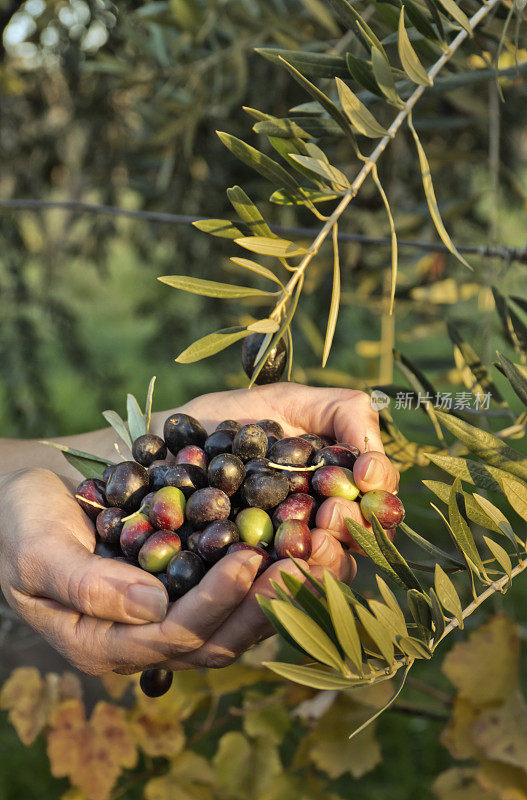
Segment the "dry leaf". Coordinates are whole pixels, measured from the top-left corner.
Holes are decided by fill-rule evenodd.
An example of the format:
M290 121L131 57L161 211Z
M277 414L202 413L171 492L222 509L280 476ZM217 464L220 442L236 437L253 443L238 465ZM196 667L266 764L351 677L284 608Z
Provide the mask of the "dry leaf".
M488 800L488 798L503 800L527 800L527 777L524 771L511 766L492 761L485 761L481 765L478 771L477 776L478 781L483 789L491 794L485 794L481 800Z
M494 793L482 795L481 787L476 780L476 770L472 768L452 768L440 774L433 783L432 789L435 795L441 800L498 800L498 796Z
M451 718L442 733L440 739L442 744L447 748L454 758L463 759L476 758L479 753L473 742L473 725L478 716L478 713L471 704L461 698L457 698L454 705Z
M473 739L475 743L484 753L487 758L517 767L522 768L527 778L527 707L524 699L519 692L513 692L502 706L483 710L473 725Z
M209 787L214 781L215 776L209 762L203 757L191 751L184 751L174 759L168 772L164 775L150 779L145 786L144 791L145 800L192 800L212 800L212 792Z

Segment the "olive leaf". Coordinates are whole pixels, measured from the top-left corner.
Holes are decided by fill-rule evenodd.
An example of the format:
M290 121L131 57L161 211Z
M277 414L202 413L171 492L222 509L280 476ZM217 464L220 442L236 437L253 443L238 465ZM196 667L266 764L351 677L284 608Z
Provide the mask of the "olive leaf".
M341 284L338 239L338 225L334 224L332 231L333 253L333 279L331 300L322 358L322 367L325 367L331 350L334 335L340 306L340 288Z
M156 376L153 376L150 381L146 397L144 418L145 418L146 431L149 432L151 420L152 408L153 397L156 379Z
M516 394L526 407L527 405L527 379L524 373L511 361L502 354L498 352L498 357L504 372Z
M356 605L355 610L359 621L388 665L392 665L395 657L393 639L389 630L379 622L377 618L361 605Z
M468 342L464 341L456 328L451 322L447 322L447 329L449 336L455 347L457 347L462 358L474 378L476 386L469 387L472 391L481 389L492 393L492 398L494 402L501 404L505 402L490 375L487 369L476 352Z
M403 68L410 79L415 83L419 85L429 86L433 83L427 72L422 65L412 46L405 27L405 8L403 4L401 10L399 19L398 42L398 47L399 55Z
M53 447L61 451L68 462L86 478L101 478L103 473L107 466L115 464L113 462L71 447L51 441L46 440L42 440L38 443Z
M449 520L452 533L458 546L471 563L478 574L483 580L487 578L486 571L476 546L474 538L465 518L464 499L460 479L456 478L451 488L448 506L449 510Z
M344 82L336 77L336 82L340 101L344 112L358 133L371 138L379 138L388 134L388 131L378 123L374 116Z
M306 652L319 661L346 675L347 667L341 658L337 649L331 640L313 620L303 612L281 600L270 600L271 610L279 621L286 629L290 635Z
M406 588L405 584L390 564L380 548L372 532L350 518L344 520L349 532L371 560L401 587Z
M356 57L349 51L346 55L346 61L349 72L352 77L366 89L376 96L383 97L383 93L373 75L371 67L371 63Z
M498 524L490 516L485 513L480 504L476 501L475 496L464 492L465 510L468 518L476 524L496 532L500 530ZM424 480L423 484L445 503L448 503L451 487L449 484L443 483L438 481Z
M271 230L256 206L250 199L241 187L237 185L227 189L227 195L233 207L239 216L248 227L253 235L274 238L277 236Z
M132 394L127 394L127 423L132 441L143 435L147 432L145 419L136 399Z
M376 600L368 600L368 604L372 612L381 624L385 627L391 630L394 636L406 636L408 632L406 626L404 615L402 617L389 606Z
M251 271L274 282L284 289L283 284L271 270L251 260L237 257L231 257L230 260L235 264Z
M341 690L346 689L353 685L353 681L345 678L340 674L336 672L328 672L310 667L278 662L263 662L263 666L265 666L285 679L320 690Z
M434 587L430 587L429 594L431 605L431 611L434 634L434 640L437 642L442 637L446 627L444 614L436 592Z
M397 108L401 109L404 105L395 88L395 83L389 62L383 50L377 46L373 46L371 52L372 66L374 77L382 92L388 101Z
M288 258L307 254L307 250L288 240L277 238L270 239L270 238L258 236L252 236L250 237L242 237L235 240L237 244L246 249L259 254L281 258Z
M371 170L373 179L381 196L388 218L390 228L391 240L391 285L390 294L389 315L393 314L398 268L398 245L395 225L390 205L387 196L379 178L377 166L375 164Z
M416 589L422 592L422 588L420 583L417 578L395 546L390 540L375 515L372 515L371 523L375 538L380 550L390 565L397 574L406 587Z
M473 38L473 34L469 19L459 6L455 0L436 0L442 5L446 12L450 14L459 25Z
M238 326L236 327L226 328L207 335L196 341L180 353L175 360L178 363L192 363L208 357L217 353L249 335L251 331L245 328Z
M511 580L512 564L509 555L505 549L488 537L482 536L487 546L498 563L504 570Z
M242 231L237 228L231 221L219 219L207 219L205 220L198 220L193 222L192 225L202 231L221 238L225 238L234 239L243 236Z
M284 584L294 599L298 604L325 632L332 640L334 644L338 646L339 642L334 630L330 614L324 601L320 599L302 583L299 579L287 572L281 571L281 577Z
M351 188L350 184L346 176L340 170L324 161L312 157L295 154L291 154L291 158L300 165L318 174L330 183L334 187L347 190Z
M266 155L239 139L227 133L218 131L217 134L225 146L238 158L244 163L252 168L272 183L279 187L285 187L294 193L299 185L296 181L282 166Z
M493 526L491 529L501 533L510 540L518 554L518 542L511 525L502 512L486 498L476 493L472 494L473 502L476 502L487 518L491 520ZM489 528L488 524L483 526Z
M407 600L410 611L419 628L423 630L427 634L431 634L432 630L432 619L430 601L424 593L414 589L407 591Z
M295 50L291 50L269 47L263 47L261 48L255 48L255 52L272 62L280 65L282 59L292 65L298 70L305 74L315 78L332 78L336 76L343 77L347 76L346 60L341 56L323 53L319 53Z
M268 292L252 287L241 287L203 279L195 278L183 275L161 276L157 280L174 288L203 296L227 299L231 299L258 296L272 296L272 293Z
M363 675L361 642L357 629L355 618L346 598L335 579L328 570L324 570L324 582L331 621L342 649L360 675Z
M434 585L436 594L438 599L442 606L458 620L460 629L463 629L463 622L461 601L453 584L449 577L444 571L438 563L435 568Z
M112 410L106 410L102 412L102 414L105 420L109 423L127 447L132 451L132 440L126 424L122 419L118 413Z

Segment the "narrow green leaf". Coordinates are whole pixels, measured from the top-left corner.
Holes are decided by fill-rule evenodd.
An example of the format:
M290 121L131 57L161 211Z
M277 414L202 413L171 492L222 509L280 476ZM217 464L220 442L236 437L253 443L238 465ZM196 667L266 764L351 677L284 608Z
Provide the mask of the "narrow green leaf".
M413 125L411 112L408 117L408 123L414 139L417 148L422 176L423 187L431 216L437 231L441 239L450 252L463 264L468 268L472 270L471 266L458 251L447 231L442 220L436 198L431 175L429 163L425 152L415 129Z
M325 202L336 199L342 194L343 191L321 190L302 187L302 191L293 195L285 190L277 190L270 196L270 201L279 205L305 205L307 200L312 203Z
M432 620L430 602L424 593L414 589L410 589L407 593L408 606L413 617L418 626L424 630L427 634L431 634L432 630Z
M445 33L442 21L441 16L437 7L437 0L425 0L426 5L429 9L434 22L434 24L438 32L440 40L444 41L445 37Z
M358 604L355 608L356 613L361 624L389 666L393 665L394 657L394 648L392 636L389 630L381 624L378 619L365 608Z
M345 523L350 533L371 560L400 586L406 588L404 583L389 563L381 551L373 534L361 525L350 518L346 518Z
M318 597L297 578L289 573L281 570L281 576L284 584L295 600L299 605L325 632L333 642L337 647L339 643L334 630L330 614L324 601Z
M359 674L362 674L362 651L360 639L357 630L355 619L347 600L336 581L328 570L324 570L324 581L329 609L334 629L340 644L345 654L349 659Z
M322 107L339 126L351 141L356 153L359 153L354 136L348 121L344 115L330 99L290 63L286 60L282 58L280 60L293 77ZM287 188L286 184L282 184Z
M386 604L376 600L368 600L368 604L372 612L383 626L391 630L394 636L405 636L408 634L404 617L402 617Z
M271 608L276 617L300 646L314 658L345 675L346 667L333 643L320 627L304 613L280 600L271 600Z
M145 405L145 415L144 413L146 428L147 432L149 432L151 420L152 408L153 397L156 379L156 376L153 376L150 381L147 393Z
M398 38L398 48L400 60L404 70L410 79L415 83L419 85L429 86L433 83L426 70L422 65L411 43L406 30L404 17L405 9L404 4L400 11Z
M486 498L476 493L472 495L474 501L483 509L485 516L491 520L494 527L489 529L501 533L509 539L518 553L518 543L512 527L507 519L499 509ZM482 527L489 527L489 524Z
M527 458L507 445L500 439L491 433L482 430L458 418L444 412L437 411L437 415L441 423L472 452L479 456L484 462L523 479L527 479Z
M298 185L295 179L279 164L264 154L236 137L224 132L217 132L220 139L227 148L241 161L252 168L268 180L279 188L284 187L293 192L297 190Z
M471 28L469 19L459 6L455 0L438 0L448 14L450 14L461 27L466 30L469 35L473 38L473 33Z
M445 620L441 605L437 596L435 589L432 586L429 590L429 594L431 603L431 610L434 635L434 640L437 642L443 635L445 628Z
M394 80L389 62L383 51L377 47L372 47L371 53L373 73L377 83L385 97L391 104L400 109L405 105L397 93Z
M283 284L271 270L251 260L237 257L231 257L230 260L237 265L271 280L277 284L283 289Z
M199 220L192 223L192 225L202 231L218 237L233 239L244 235L230 220L214 219L208 219L206 220Z
M288 118L280 118L272 117L258 122L253 126L254 133L265 135L269 137L295 138L306 139L310 138L311 134L303 129L297 122Z
M302 685L321 690L343 690L352 686L355 682L342 677L340 674L328 672L310 667L294 665L294 664L275 662L263 662L263 665L282 677L286 679Z
M289 634L284 626L280 622L272 611L271 602L269 598L259 594L255 596L262 611L268 620L278 633L287 643L304 656L308 655Z
M349 72L352 77L367 90L373 94L383 98L383 94L373 75L370 63L362 59L357 58L353 54L348 52L346 55L346 61Z
M515 364L503 355L498 352L498 357L504 372L516 394L526 407L527 405L527 379L523 373L517 368Z
M395 596L382 577L376 574L376 581L382 597L389 608L398 616L400 624L406 625L405 616Z
M127 394L127 411L128 417L127 422L132 442L140 436L146 434L146 425L145 420L138 403L135 397L131 394Z
M253 237L242 237L235 240L237 244L246 249L259 254L267 256L272 256L280 258L287 258L304 255L308 252L305 248L299 246L288 240L277 238L270 239L265 237L251 236Z
M266 334L273 333L277 331L279 327L279 323L275 319L269 318L265 318L256 321L247 326L247 331L262 333Z
M381 196L388 218L391 236L391 283L390 296L389 315L393 314L398 268L398 244L394 221L389 202L386 194L379 178L377 166L374 164L372 168L372 176Z
M269 47L264 47L260 48L255 48L255 52L276 64L280 65L282 58L304 74L314 78L332 78L337 75L341 77L346 77L347 72L345 59L341 56L297 50L291 50Z
M305 569L305 568L299 560L291 556L291 559L295 565L304 576L309 584L312 585L316 592L326 599L325 587L323 583L317 579L312 576L309 571Z
M406 666L399 686L390 699L365 722L350 734L350 739L355 737L360 733L381 715L393 704L400 694L404 686L408 674L413 664L413 660Z
M105 419L111 426L129 449L132 450L132 441L128 430L125 423L117 412L110 410L102 411L102 414Z
M372 515L371 523L374 535L378 545L383 555L407 588L413 588L422 591L421 585L417 578L395 546L389 539L379 522L376 516Z
M468 518L476 524L499 533L499 527L482 509L482 508L474 498L474 496L464 492L465 509ZM424 480L423 484L445 503L449 500L451 485L437 481Z
M480 390L491 393L493 401L504 405L504 401L498 388L495 384L487 369L476 352L468 342L464 341L457 329L451 322L447 322L447 330L450 338L454 345L458 350L463 360L470 371L477 385L470 387L474 394Z
M511 577L512 565L511 560L506 550L500 545L488 537L482 536L487 546L498 563L503 569L510 579Z
M341 79L335 78L336 82L340 101L344 112L351 122L358 133L371 138L379 138L388 134L387 130L377 122L375 118L367 108L351 90Z
M179 354L177 358L175 359L177 363L192 363L213 355L228 347L241 339L246 337L251 333L248 329L237 327L223 329L207 335L196 341Z
M434 427L437 436L440 441L444 441L444 437L439 424L437 414L433 404L433 399L436 394L435 390L433 386L422 372L407 358L398 351L394 349L393 354L395 363L417 394L421 394L424 397L429 396L430 400L421 402L421 405L429 417Z
M350 184L346 176L339 170L335 167L321 160L307 156L292 154L291 158L300 165L316 173L322 177L334 187L341 189L348 190L351 188Z
M424 38L430 41L438 40L437 33L426 16L412 0L405 0L405 10L412 25L422 34Z
M110 461L65 445L50 441L42 440L38 443L45 445L50 446L61 451L68 462L86 478L101 478L102 474L107 466L115 463Z
M243 221L250 229L252 235L273 238L277 237L271 230L256 206L240 186L236 185L227 189L227 195L235 211Z
M322 367L325 367L330 353L336 326L340 305L340 270L338 240L338 225L336 222L332 229L333 249L333 281L329 315L326 331L322 361Z
M434 584L438 599L442 606L458 620L460 629L463 629L462 605L457 592L452 582L446 573L442 569L438 563L435 570Z
M430 659L432 654L430 648L423 642L411 636L407 636L405 637L398 637L397 642L397 646L407 655L411 658Z
M257 296L270 296L271 293L252 287L242 287L213 281L190 277L185 275L160 276L158 280L174 288L203 296L230 299Z
M448 504L450 525L456 541L461 550L470 560L480 575L486 578L486 571L478 551L476 545L473 535L465 519L464 513L464 499L460 479L456 478L452 486Z

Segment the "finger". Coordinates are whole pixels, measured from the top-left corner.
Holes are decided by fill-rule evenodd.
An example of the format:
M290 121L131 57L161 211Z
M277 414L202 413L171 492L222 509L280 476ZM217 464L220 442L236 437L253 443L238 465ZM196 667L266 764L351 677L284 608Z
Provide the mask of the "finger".
M83 614L100 619L131 624L143 624L147 622L159 622L167 615L168 597L164 586L152 575L134 566L95 555L88 550L72 535L52 534L32 536L24 550L19 553L16 573L13 578L14 587L27 595L42 597L54 600L61 605Z
M312 554L308 561L310 571L314 574L318 572L323 574L325 569L329 569L337 579L348 583L355 577L357 570L355 559L349 553L345 552L342 546L336 538L328 531L318 528L312 531Z
M399 483L399 473L391 463L384 452L373 451L369 451L359 456L353 467L353 474L355 482L362 493L376 489L383 489L390 492L396 491Z
M254 644L274 633L274 629L260 608L256 596L274 597L275 593L270 581L274 581L285 588L280 573L284 571L290 573L304 583L306 579L302 573L290 559L285 559L275 563L260 576L236 611L215 633L200 650L195 651L184 659L187 666L222 667L229 665ZM300 561L303 566L307 569L307 563ZM182 668L176 664L172 668Z
M326 530L340 542L350 548L352 552L362 552L356 543L346 524L345 519L349 518L369 529L371 528L362 515L358 503L342 498L332 497L327 499L323 502L318 510L316 517L316 527Z

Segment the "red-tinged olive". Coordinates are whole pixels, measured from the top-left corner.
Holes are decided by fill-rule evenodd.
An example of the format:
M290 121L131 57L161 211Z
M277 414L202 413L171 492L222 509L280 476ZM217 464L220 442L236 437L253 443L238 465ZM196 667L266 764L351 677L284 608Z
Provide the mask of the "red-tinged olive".
M279 527L276 532L274 542L274 547L275 553L278 559L283 559L289 556L306 560L311 556L312 549L311 534L309 527L302 520L292 519L286 519Z
M85 479L77 488L75 494L75 499L90 519L95 520L98 515L107 505L107 500L105 494L105 484L100 479Z
M107 543L115 545L119 545L120 536L123 525L122 519L125 515L124 510L117 508L108 508L100 511L96 519L96 530L102 540Z
M188 536L186 546L187 550L197 554L199 542L201 537L202 531L195 531Z
M204 450L210 461L216 456L223 453L231 453L234 439L238 429L220 429L212 433L207 439L204 444Z
M296 466L301 467L307 465L314 451L313 444L300 437L288 437L278 441L269 449L268 456L270 462L282 465Z
M104 558L119 559L122 555L120 548L109 543L100 540L96 542L94 554Z
M319 436L315 434L309 433L304 434L300 434L300 438L304 439L310 443L311 443L315 451L320 450L328 445L328 441Z
M287 476L282 472L276 470L272 474L258 473L254 473L247 477L243 485L243 496L247 506L259 508L266 510L272 509L284 500L287 496L289 492L289 481Z
M336 466L326 466L320 468L313 473L312 484L314 491L321 497L341 497L350 500L355 500L359 493L359 489L355 484L353 478L353 473L347 468Z
M405 516L405 510L401 501L396 495L384 490L373 490L365 493L360 501L360 505L361 511L366 520L370 522L374 514L383 528L388 529L394 528L402 522Z
M265 547L272 541L274 534L274 528L270 517L264 510L257 508L246 508L239 512L236 518L236 524L242 541L255 546Z
M185 498L181 490L172 486L166 486L156 492L150 504L149 511L149 518L151 523L156 529L161 530L175 531L183 524L185 511Z
M268 449L277 441L284 438L285 434L281 425L274 420L266 419L258 422L257 425L263 429L268 439Z
M288 471L284 473L287 475L289 482L289 489L290 493L309 493L310 489L310 480L311 474L310 472L294 471Z
M232 448L232 452L245 462L257 458L265 457L268 447L268 442L267 437L262 428L255 424L247 424L240 429L234 438Z
M232 430L236 432L241 428L241 424L237 421L228 419L230 420L225 420L219 423L216 428L216 431L223 430Z
M215 563L226 554L229 546L239 541L239 533L236 525L231 520L218 520L209 524L202 532L197 547L197 552L207 563Z
M140 679L140 688L147 697L156 698L161 696L168 692L172 684L173 679L173 675L172 671L163 669L156 668L148 670L142 672Z
M124 522L121 532L120 541L121 550L128 559L136 560L139 552L141 548L148 538L155 530L146 516L140 513L136 513L129 519Z
M203 449L195 445L187 445L178 452L175 458L175 465L184 464L191 464L204 470L206 470L208 465L208 459Z
M202 448L207 438L207 432L201 423L193 417L183 413L176 413L169 416L165 422L163 436L170 452L175 456L184 447L188 445L196 445Z
M139 508L142 498L150 491L149 482L149 475L146 469L134 461L125 461L115 466L106 485L106 496L109 505L122 508L128 515Z
M263 367L254 382L258 385L263 385L279 381L284 371L287 360L287 350L283 337L270 352L267 357ZM242 346L242 365L247 377L252 378L257 359L265 336L263 333L254 333L244 338Z
M210 486L217 488L223 491L230 497L239 489L245 477L246 471L243 462L236 456L231 453L224 453L214 457L211 461L208 468L208 481Z
M171 559L181 551L181 540L176 532L169 530L161 530L152 534L145 542L142 546L138 554L138 559L140 567L149 572L154 573L163 572L167 567Z
M360 452L357 448L351 446L336 444L338 445L327 446L315 453L312 458L312 463L321 466L340 466L352 469Z
M213 487L207 487L197 491L189 497L186 507L186 518L195 530L201 530L206 527L209 523L215 520L228 518L231 510L231 505L228 495L224 492Z
M172 558L167 568L166 577L166 586L170 601L177 600L197 585L205 574L206 570L205 566L201 558L195 552L183 551Z
M155 434L147 433L136 438L133 444L132 453L135 460L144 467L150 466L153 462L164 460L167 456L167 448L163 439Z
M243 551L247 551L247 557L255 553L261 556L262 560L255 577L256 579L272 564L272 559L268 552L261 548L244 542L237 542L229 547L227 554L228 555L235 552Z
M164 476L165 486L173 486L181 490L186 498L199 489L206 487L207 483L207 474L203 469L190 464L179 464L181 465L170 466Z
M315 499L310 495L303 493L297 493L289 495L283 502L281 502L274 511L272 518L275 528L277 528L285 521L291 519L302 521L309 527L313 527L315 523L315 519L318 506Z

